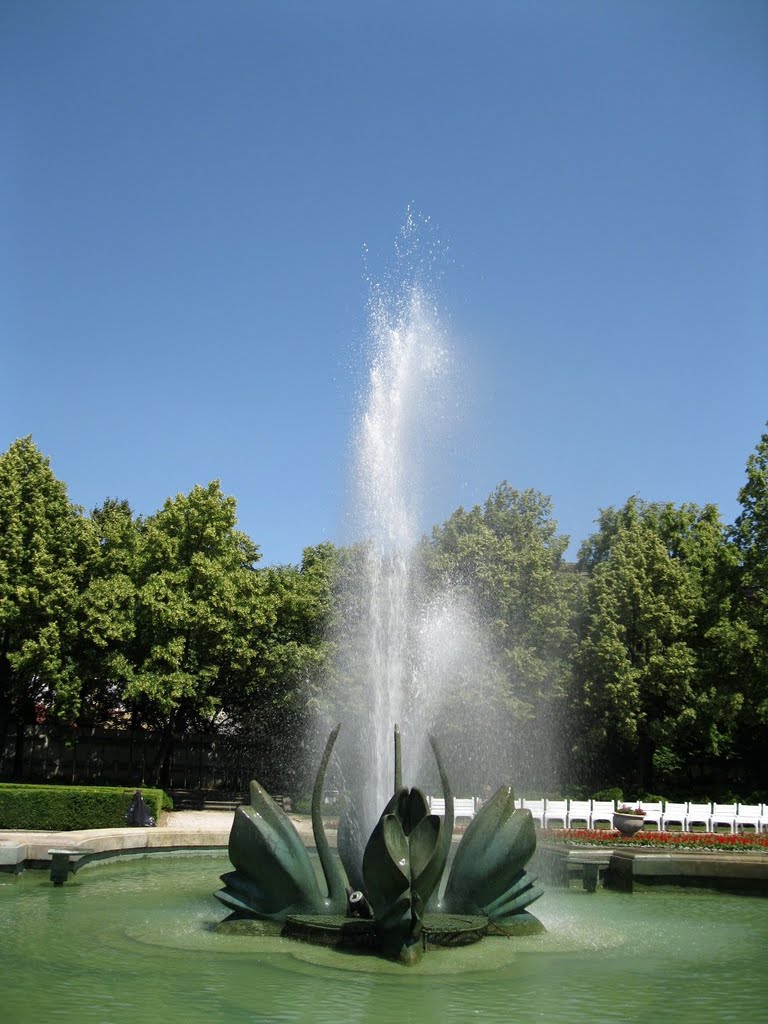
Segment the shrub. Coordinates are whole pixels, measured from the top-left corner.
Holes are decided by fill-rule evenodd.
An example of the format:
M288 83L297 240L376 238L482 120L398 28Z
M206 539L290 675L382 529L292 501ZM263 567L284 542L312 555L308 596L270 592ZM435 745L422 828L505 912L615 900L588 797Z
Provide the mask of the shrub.
M621 803L623 799L623 794L621 789L617 787L607 788L594 793L591 798L594 800L606 801L610 800Z
M578 800L586 800L590 799L589 789L585 786L577 785L567 785L563 787L563 798Z
M126 815L135 791L133 788L44 785L25 785L10 783L0 785L0 829L63 831L126 827ZM167 798L161 789L141 789L142 794L153 816L157 821Z

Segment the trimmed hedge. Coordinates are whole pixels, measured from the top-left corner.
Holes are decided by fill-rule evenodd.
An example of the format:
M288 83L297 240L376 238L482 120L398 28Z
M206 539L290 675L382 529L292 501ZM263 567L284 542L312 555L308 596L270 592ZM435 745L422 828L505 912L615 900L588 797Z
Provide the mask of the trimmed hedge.
M0 785L0 829L62 831L127 827L126 815L135 792L134 788L46 785L27 785L8 783ZM141 789L142 794L153 817L158 821L161 809L170 800L160 789Z

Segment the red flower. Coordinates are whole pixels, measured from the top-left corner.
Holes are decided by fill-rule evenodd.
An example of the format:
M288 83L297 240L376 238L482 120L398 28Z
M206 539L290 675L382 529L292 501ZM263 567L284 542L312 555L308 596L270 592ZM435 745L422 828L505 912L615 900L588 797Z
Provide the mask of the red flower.
M707 849L711 850L724 849L750 851L768 850L768 835L759 833L738 833L732 834L641 831L630 837L622 837L619 833L607 830L585 829L553 829L543 831L542 836L546 839L571 843L613 847L620 846L672 847L694 849Z

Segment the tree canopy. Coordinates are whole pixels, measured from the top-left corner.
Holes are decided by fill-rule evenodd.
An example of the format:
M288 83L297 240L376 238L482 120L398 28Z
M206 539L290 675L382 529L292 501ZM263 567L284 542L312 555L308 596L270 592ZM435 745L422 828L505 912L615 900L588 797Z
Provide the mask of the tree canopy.
M506 746L509 767L518 783L584 791L615 784L637 792L729 791L768 800L768 772L763 752L768 741L768 434L763 434L747 463L738 516L732 526L722 523L716 506L643 501L638 495L599 513L595 531L581 546L577 564L564 561L569 539L559 533L549 497L502 482L481 505L456 509L420 546L409 643L420 644L431 629L439 650L432 666L414 656L415 672L456 677L439 692L456 732L480 747L494 733ZM364 670L354 650L340 657L342 638L366 617L366 600L357 585L367 556L365 543L340 548L327 542L306 548L300 565L261 566L259 546L238 528L236 501L214 481L169 498L155 514L137 517L126 500L109 498L87 515L73 503L30 437L15 441L0 458L0 750L15 738L14 772L21 774L24 734L32 723L61 733L82 724L148 730L162 737L155 778L166 781L174 740L196 730L216 730L239 781L252 774L274 781L301 778L300 751L313 719L341 705L352 717L366 704ZM450 661L455 632L466 628L462 608L472 611L470 665Z
M742 775L757 773L759 786L768 790L768 768L764 754L768 740L768 433L763 433L746 466L746 481L738 494L741 510L730 533L738 555L732 598L736 636L734 663L744 682L744 705L749 711L742 719L738 740Z
M515 747L515 759L523 778L540 782L553 766L563 699L567 689L574 641L574 611L579 579L562 560L569 539L558 533L549 497L532 490L518 491L504 481L482 504L467 511L460 507L442 526L435 527L425 555L432 586L466 593L481 624L490 659L478 662L475 671L496 678L496 699L485 691L487 731L489 714L497 700L503 706L507 720L508 744Z
M20 742L25 724L33 723L43 707L63 721L76 716L80 705L80 679L74 656L78 630L77 614L80 588L89 546L89 530L79 511L69 503L65 485L54 477L49 464L29 436L17 441L0 458L0 743L4 745L9 723L15 721ZM20 772L21 742L16 745L16 773Z

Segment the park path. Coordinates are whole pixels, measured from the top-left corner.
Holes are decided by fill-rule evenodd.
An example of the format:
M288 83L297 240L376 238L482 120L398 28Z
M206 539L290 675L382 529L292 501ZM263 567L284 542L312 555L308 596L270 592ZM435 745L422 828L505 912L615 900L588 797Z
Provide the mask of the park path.
M235 811L206 810L183 810L164 813L159 824L161 828L174 831L216 833L230 833ZM302 839L306 842L313 843L311 821L308 815L289 814L290 818ZM329 840L335 840L335 830L329 829Z

